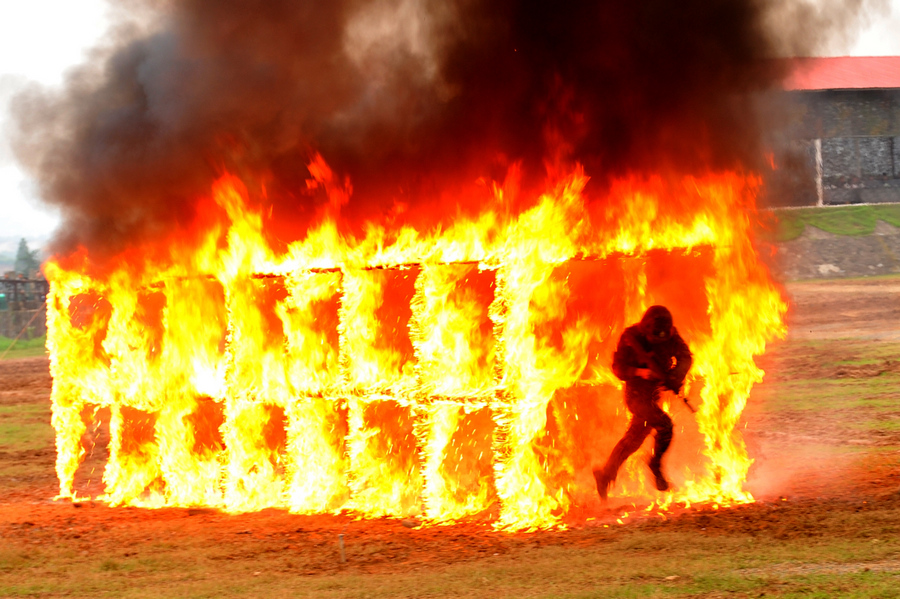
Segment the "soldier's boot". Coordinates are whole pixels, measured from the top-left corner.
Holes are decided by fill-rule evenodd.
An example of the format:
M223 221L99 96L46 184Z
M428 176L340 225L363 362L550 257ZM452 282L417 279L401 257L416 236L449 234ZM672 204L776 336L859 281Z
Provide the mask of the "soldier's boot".
M606 504L608 497L608 493L609 487L612 481L606 474L604 468L599 470L594 470L593 474L596 482L598 493L602 502Z
M662 491L666 491L671 487L661 471L661 466L658 462L651 461L649 465L650 469L654 476L657 490Z

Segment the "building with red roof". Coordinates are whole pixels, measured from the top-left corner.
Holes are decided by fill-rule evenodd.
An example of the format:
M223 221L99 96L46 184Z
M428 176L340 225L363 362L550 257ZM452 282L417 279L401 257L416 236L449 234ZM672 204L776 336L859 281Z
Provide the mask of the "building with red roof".
M838 204L900 202L900 56L882 57L790 58L789 73L781 83L790 96L792 120L788 136L792 141L795 179L810 181L805 185L795 186L795 190L782 203L805 204L809 203ZM796 177L802 171L807 174Z
M854 90L873 89L900 89L900 56L884 56L882 57L840 57L796 58L791 60L792 66L790 74L783 82L784 89L791 91Z

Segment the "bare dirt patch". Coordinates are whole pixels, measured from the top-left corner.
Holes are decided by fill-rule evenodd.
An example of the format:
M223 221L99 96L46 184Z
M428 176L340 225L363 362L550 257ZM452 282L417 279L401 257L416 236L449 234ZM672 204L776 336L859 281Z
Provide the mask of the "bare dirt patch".
M891 341L900 341L900 278L893 277L880 278L800 282L787 285L787 292L791 300L791 307L788 317L789 339L808 340L847 339Z
M0 361L0 405L10 405L48 401L52 382L49 371L49 360L45 357L35 357Z

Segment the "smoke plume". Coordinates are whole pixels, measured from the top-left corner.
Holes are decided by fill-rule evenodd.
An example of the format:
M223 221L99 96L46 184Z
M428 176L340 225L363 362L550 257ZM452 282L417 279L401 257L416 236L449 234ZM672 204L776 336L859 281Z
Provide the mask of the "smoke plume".
M760 125L753 110L752 93L768 88L781 75L771 58L780 52L807 53L819 42L799 38L794 27L781 36L772 26L771 7L764 0L622 0L553 2L524 0L172 0L129 4L135 10L154 10L157 17L149 33L123 19L109 48L71 74L63 90L30 89L15 100L17 157L38 180L44 200L63 209L64 223L55 248L63 253L81 244L96 253L112 253L190 225L213 179L227 169L266 192L267 202L302 234L302 224L313 216L322 199L306 190L307 164L316 151L354 186L348 213L369 218L399 201L411 206L442 200L441 191L485 177L501 179L510 165L521 162L526 184L553 169L578 160L597 186L622 173L753 167L760 158Z

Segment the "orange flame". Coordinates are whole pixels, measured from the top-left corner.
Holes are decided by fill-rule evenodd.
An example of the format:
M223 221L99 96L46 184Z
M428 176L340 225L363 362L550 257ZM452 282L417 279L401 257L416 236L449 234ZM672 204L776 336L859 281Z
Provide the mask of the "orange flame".
M759 178L729 172L676 179L630 177L612 184L602 201L585 202L586 175L578 167L548 188L526 211L508 216L509 191L495 186L490 207L443 230L389 229L371 223L361 238L340 235L335 218L351 192L318 156L309 170L332 197L327 219L277 255L265 240L262 214L247 208L247 191L239 179L225 175L211 189L227 225L209 225L198 244L172 243L169 259L91 277L85 253L50 262L45 271L51 284L48 318L60 497L75 497L74 477L83 457L81 440L91 408L110 407L110 454L104 475L107 502L117 506L211 506L234 512L280 507L302 514L352 510L364 517L413 515L435 524L481 514L509 530L562 526L570 507L594 500L591 466L601 464L627 423L610 361L619 333L653 303L668 304L696 359L687 385L698 414L676 414L681 430L667 465L677 490L664 496L650 489L639 460L631 460L614 493L654 501L662 510L673 502L727 504L753 501L742 485L751 463L736 426L753 384L764 376L753 360L773 337L782 335L785 304L751 244L750 230Z

